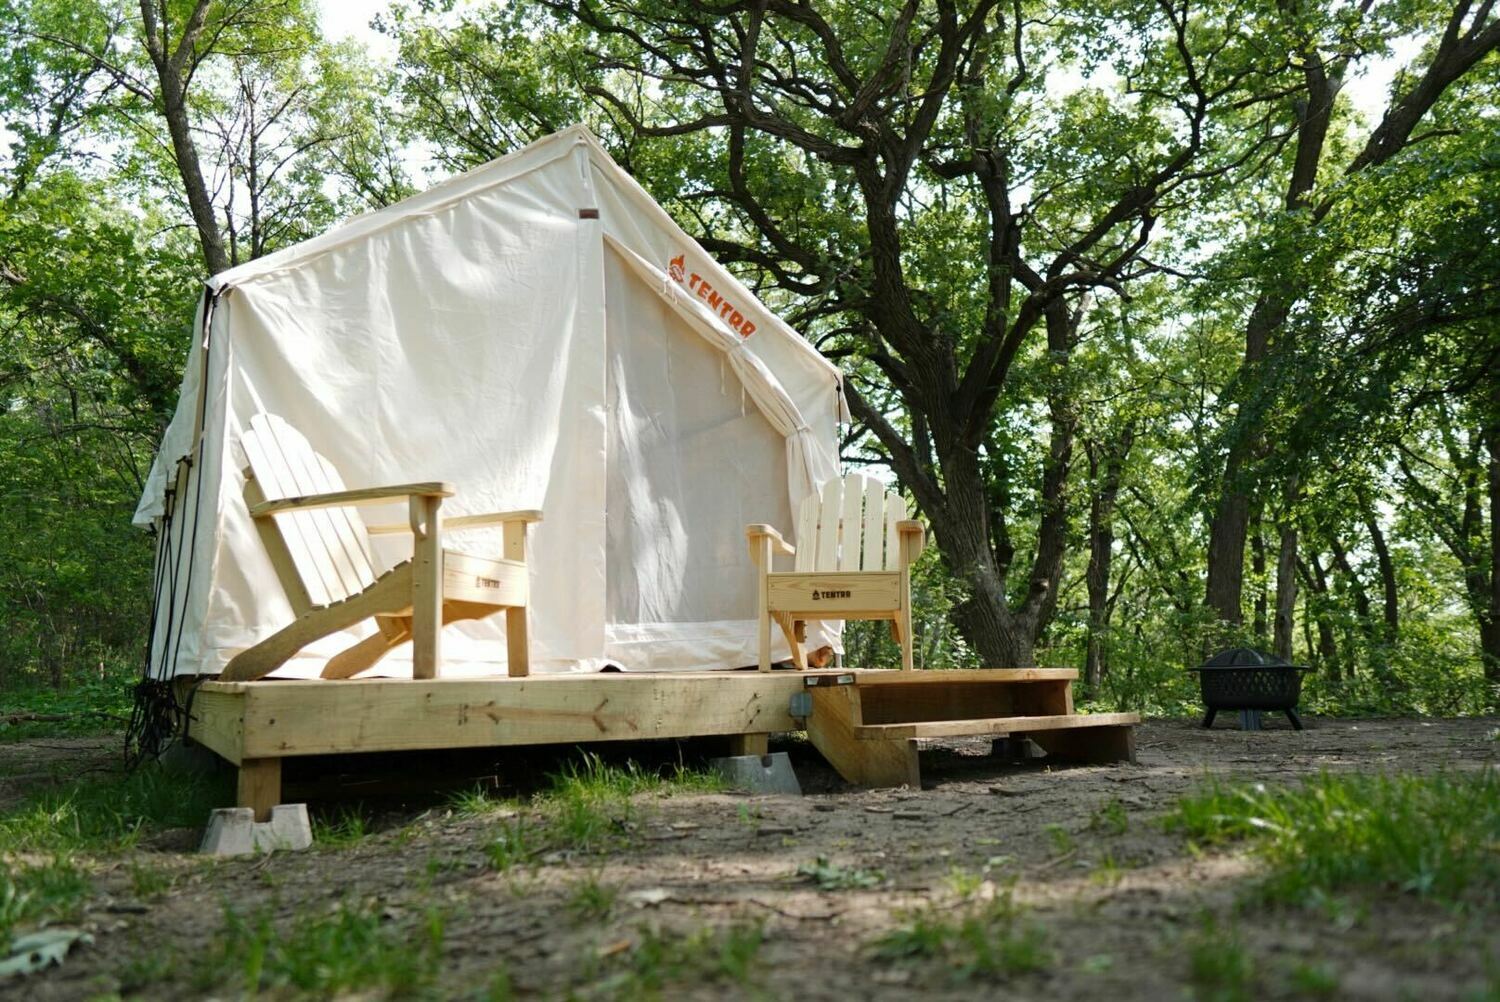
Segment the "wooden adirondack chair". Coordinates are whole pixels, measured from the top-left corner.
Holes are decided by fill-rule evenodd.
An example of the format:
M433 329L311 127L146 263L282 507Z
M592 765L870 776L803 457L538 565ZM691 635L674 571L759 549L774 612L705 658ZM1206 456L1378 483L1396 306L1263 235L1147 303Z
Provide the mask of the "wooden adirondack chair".
M414 643L413 674L418 679L437 678L440 661L440 630L448 623L506 612L509 676L528 675L526 529L542 513L528 510L441 519L441 502L455 493L451 483L427 482L348 490L331 464L295 428L278 416L258 413L241 439L248 459L244 497L297 618L292 623L231 659L221 678L244 682L265 676L315 640L373 617L379 630L330 659L321 677L345 679L374 665L393 648L410 639ZM442 531L502 525L504 559L487 559L441 548ZM412 533L413 557L379 574L369 541L370 533ZM409 523L366 527L355 507L395 502L408 499Z
M910 567L925 547L925 529L920 521L908 520L906 503L897 493L888 493L879 481L856 474L826 482L817 495L804 499L798 511L795 548L768 524L750 524L745 531L759 579L759 669L770 669L771 622L774 618L787 637L797 669L807 667L801 647L806 619L888 619L902 652L902 670L913 670L910 594ZM773 556L778 553L794 557L794 571L781 573L772 569Z

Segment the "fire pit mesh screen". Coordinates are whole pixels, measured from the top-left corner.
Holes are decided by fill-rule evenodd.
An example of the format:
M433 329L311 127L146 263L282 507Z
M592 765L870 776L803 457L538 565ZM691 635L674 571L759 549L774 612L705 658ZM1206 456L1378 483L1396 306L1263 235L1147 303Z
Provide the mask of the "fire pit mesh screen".
M1207 710L1204 726L1210 726L1217 710L1263 711L1270 710L1285 712L1295 728L1302 729L1295 708L1300 698L1303 667L1292 665L1274 655L1241 646L1221 651L1193 670L1199 675L1203 701Z
M1202 695L1208 706L1227 709L1266 709L1279 710L1296 705L1300 698L1301 672L1293 666L1285 665L1274 667L1243 669L1227 671L1201 671Z

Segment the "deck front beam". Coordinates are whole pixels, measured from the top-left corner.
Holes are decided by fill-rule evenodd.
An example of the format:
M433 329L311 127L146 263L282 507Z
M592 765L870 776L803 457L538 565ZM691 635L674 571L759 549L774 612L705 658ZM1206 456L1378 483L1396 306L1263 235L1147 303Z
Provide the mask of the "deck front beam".
M246 760L378 750L385 751L761 734L792 730L798 726L788 714L789 696L805 687L805 673L721 672L647 675L611 674L536 676L524 679L476 679L313 681L206 682L197 688L191 703L190 736L236 765Z

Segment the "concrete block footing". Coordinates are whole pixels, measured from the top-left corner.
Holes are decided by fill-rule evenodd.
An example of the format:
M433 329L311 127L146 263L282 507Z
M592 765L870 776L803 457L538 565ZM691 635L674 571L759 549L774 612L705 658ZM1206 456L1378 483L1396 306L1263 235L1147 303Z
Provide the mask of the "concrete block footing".
M784 751L763 756L755 755L734 756L711 759L708 764L711 770L718 773L735 789L753 793L780 793L800 796L802 792L788 755Z
M268 822L255 822L252 808L225 808L212 811L200 848L200 853L225 857L280 850L298 851L308 849L312 843L310 822L305 803L273 806Z

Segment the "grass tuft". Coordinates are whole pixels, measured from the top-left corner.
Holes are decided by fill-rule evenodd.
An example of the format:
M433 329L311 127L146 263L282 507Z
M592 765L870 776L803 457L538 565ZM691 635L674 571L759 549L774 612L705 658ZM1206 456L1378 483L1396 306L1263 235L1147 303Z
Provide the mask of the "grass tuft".
M432 984L438 973L444 938L444 923L439 911L428 911L417 929L384 918L376 905L360 907L341 902L330 914L299 916L287 928L278 930L268 909L244 917L228 909L219 945L196 974L196 986L202 990L227 986L252 996L262 991L293 991L325 997L376 990L395 997L410 995Z
M359 844L370 834L368 823L364 814L359 809L345 807L331 817L315 816L312 823L314 842L321 847L332 849L347 849Z
M1023 921L1022 911L1008 889L986 898L977 895L963 899L957 908L928 905L906 914L902 925L875 941L875 954L882 959L927 961L943 964L954 981L1000 978L1043 971L1053 962L1041 927Z
M83 903L90 893L91 885L87 875L68 856L56 855L43 862L0 862L0 946L8 950L13 936L28 926L46 921L74 921L79 917Z
M545 852L594 853L607 852L623 844L632 826L632 798L643 793L668 794L722 789L720 777L679 767L667 778L629 761L623 768L607 764L596 754L586 753L549 777L549 789L534 796L528 808L503 821L495 839L486 848L492 867L502 872ZM455 801L455 809L478 816L493 810L488 799L477 792Z
M1255 997L1252 960L1235 931L1220 929L1212 916L1206 916L1199 930L1188 938L1186 945L1189 968L1189 978L1194 997L1202 1002L1246 1002Z
M593 873L574 883L570 888L567 903L567 908L575 923L580 924L605 920L612 911L619 892L618 887L601 882L597 873Z
M1267 900L1292 903L1326 903L1332 895L1353 891L1394 891L1449 905L1493 908L1500 870L1500 772L1490 769L1475 772L1412 776L1322 774L1295 788L1271 788L1259 784L1231 787L1213 783L1204 792L1183 799L1166 821L1168 827L1204 843L1248 842L1270 867L1261 889Z
M634 947L624 958L625 966L599 979L583 994L587 997L604 997L624 999L651 999L675 997L690 988L701 991L705 985L730 983L752 989L759 983L760 973L757 962L765 937L762 923L738 923L720 930L706 929L683 935L648 927L640 930Z
M523 814L501 823L495 838L484 848L493 870L503 873L518 865L528 862L538 851L533 842L531 831Z
M1089 830L1111 836L1123 835L1128 830L1128 815L1124 804L1117 798L1112 798L1093 812L1088 825Z
M0 817L0 851L52 853L78 851L118 850L131 847L144 832L169 828L202 826L210 811L232 801L231 781L227 775L205 777L171 773L150 764L131 773L77 781L34 794L16 809Z
M867 869L855 866L844 867L831 863L826 856L818 856L813 861L801 864L796 869L795 876L815 883L819 889L824 891L866 889L879 887L886 879L884 872L877 869Z

